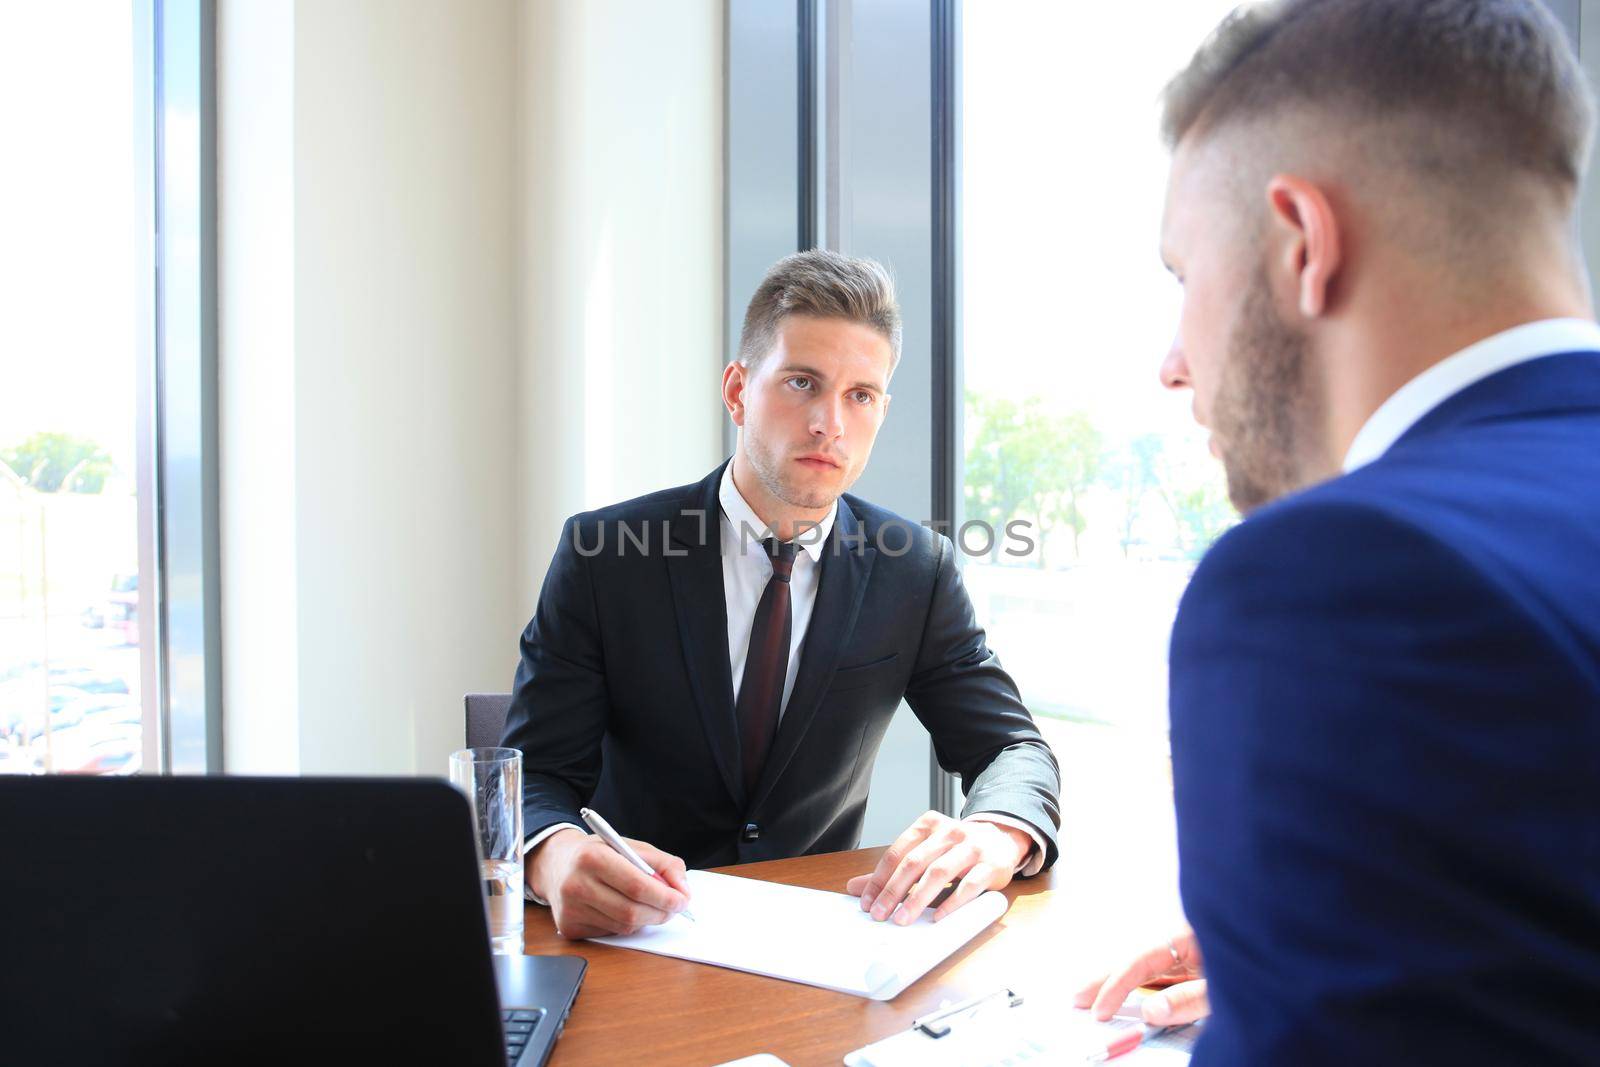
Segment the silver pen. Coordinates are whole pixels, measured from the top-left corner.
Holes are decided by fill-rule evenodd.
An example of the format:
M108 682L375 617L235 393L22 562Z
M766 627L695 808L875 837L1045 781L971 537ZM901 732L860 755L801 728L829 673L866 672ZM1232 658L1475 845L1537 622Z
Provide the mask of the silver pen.
M666 884L671 888L670 884L627 844L601 815L589 808L580 808L580 817L604 842L641 872ZM691 921L695 921L691 913L686 908L678 914Z

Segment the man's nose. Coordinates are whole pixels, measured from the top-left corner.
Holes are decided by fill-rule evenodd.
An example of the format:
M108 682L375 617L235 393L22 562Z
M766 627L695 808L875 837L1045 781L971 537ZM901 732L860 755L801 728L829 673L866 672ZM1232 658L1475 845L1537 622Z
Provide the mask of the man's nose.
M1180 342L1175 338L1169 351L1160 365L1159 376L1164 387L1175 390L1191 387L1192 383L1189 369Z
M839 397L819 397L813 405L811 424L811 432L815 435L831 440L840 437L844 430L842 403Z

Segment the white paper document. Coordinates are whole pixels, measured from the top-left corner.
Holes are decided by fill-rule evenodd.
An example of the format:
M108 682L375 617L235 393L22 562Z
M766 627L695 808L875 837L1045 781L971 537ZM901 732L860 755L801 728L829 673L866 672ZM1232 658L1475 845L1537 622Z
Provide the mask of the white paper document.
M595 938L597 942L721 966L880 1000L890 1000L1004 914L1008 901L999 892L988 891L935 924L930 909L908 926L875 921L861 909L858 897L700 871L689 871L693 922L677 915L663 925L646 928L635 934Z

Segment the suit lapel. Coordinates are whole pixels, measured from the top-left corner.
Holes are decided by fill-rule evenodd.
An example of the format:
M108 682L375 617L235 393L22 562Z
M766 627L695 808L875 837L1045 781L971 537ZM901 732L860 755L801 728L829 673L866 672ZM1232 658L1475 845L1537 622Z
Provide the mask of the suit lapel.
M746 810L754 810L764 801L794 755L820 705L821 698L837 667L840 655L852 631L877 551L866 544L859 521L847 503L841 499L836 522L823 551L818 589L802 651L795 684L755 792L754 803Z
M713 756L730 794L742 808L745 800L740 764L738 731L732 694L726 604L722 572L720 510L717 494L722 472L720 467L685 500L681 513L671 521L671 539L678 547L666 556L687 671Z

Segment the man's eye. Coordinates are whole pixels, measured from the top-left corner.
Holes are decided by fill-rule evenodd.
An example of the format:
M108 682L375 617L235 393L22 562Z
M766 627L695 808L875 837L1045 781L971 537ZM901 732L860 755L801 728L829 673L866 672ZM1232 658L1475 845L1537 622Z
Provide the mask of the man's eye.
M869 392L862 390L856 392L854 395L858 403L864 405L869 405L873 403L875 399L874 395Z
M812 383L809 378L799 377L790 378L788 383L793 387L803 391L808 390L812 387Z

